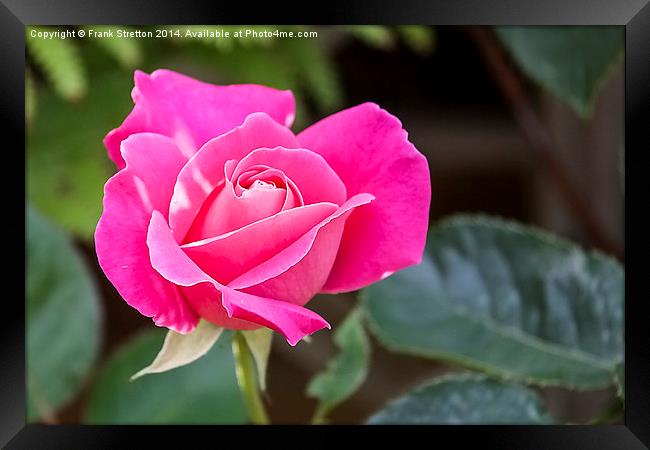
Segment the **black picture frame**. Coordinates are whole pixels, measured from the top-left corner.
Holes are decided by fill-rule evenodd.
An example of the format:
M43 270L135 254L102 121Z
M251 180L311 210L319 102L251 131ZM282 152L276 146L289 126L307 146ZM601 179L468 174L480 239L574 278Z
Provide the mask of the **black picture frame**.
M422 434L412 439L448 440L456 445L474 443L486 448L572 448L635 449L650 446L650 348L648 339L647 290L642 288L644 252L647 247L636 241L647 231L645 218L631 219L630 201L644 198L630 186L642 164L633 163L650 150L649 116L650 102L650 7L647 0L512 0L500 1L474 0L439 1L335 1L303 3L300 7L272 2L253 6L214 1L190 1L118 0L110 2L95 0L0 0L0 77L1 95L0 121L5 129L4 142L13 142L13 149L5 148L5 153L21 154L16 150L25 144L24 101L25 26L40 24L107 24L298 23L305 24L339 23L358 24L506 25L621 25L625 27L625 109L626 183L625 233L627 242L633 235L634 245L626 245L625 372L626 399L624 425L597 426L480 426L392 427L258 427L254 430L263 434L287 431L293 442L305 444L308 435L311 442L317 433L330 433L332 429L352 434L381 434L389 433ZM242 430L246 435L246 443L255 434L237 427L185 426L153 426L25 425L25 330L24 307L13 294L4 298L6 309L11 302L16 310L5 309L0 334L0 444L9 448L113 448L132 444L137 437L144 438L148 446L167 445L179 435L187 445L204 439L217 445L231 439L242 442ZM13 233L24 228L24 202L18 199L17 190L24 189L25 181L11 180L8 173L3 178L4 188L15 201L16 212L5 212L6 221ZM9 171L19 179L21 159ZM25 255L18 242L14 242L16 255Z

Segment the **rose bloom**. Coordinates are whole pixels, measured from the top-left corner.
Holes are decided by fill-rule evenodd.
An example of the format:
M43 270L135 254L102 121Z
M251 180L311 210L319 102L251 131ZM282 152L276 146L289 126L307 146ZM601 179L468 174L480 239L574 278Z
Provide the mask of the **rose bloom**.
M168 70L156 70L150 75L136 70L132 96L135 106L122 124L103 139L109 155L119 170L105 185L102 215L95 231L96 252L102 269L127 303L159 325L185 335L193 330L201 317L224 328L248 330L263 326L282 333L291 345L330 324L304 305L316 294L354 291L421 261L427 232L430 197L430 179L426 158L409 142L399 120L371 102L330 115L296 135L289 129L295 116L293 93L257 85L214 86Z

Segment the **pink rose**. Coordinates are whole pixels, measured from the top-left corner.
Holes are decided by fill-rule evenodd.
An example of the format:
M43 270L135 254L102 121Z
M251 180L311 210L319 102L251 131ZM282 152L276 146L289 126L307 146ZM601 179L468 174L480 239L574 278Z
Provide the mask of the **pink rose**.
M293 93L256 85L215 86L163 69L148 75L136 70L132 97L136 105L121 126L109 132L104 141L110 157L121 170L105 183L104 210L94 235L100 266L128 304L161 326L186 334L194 329L200 317L230 329L253 329L264 326L282 333L291 345L329 324L315 313L303 307L317 292L336 293L357 290L421 260L427 232L430 192L428 162L408 140L399 120L370 102L333 114L295 136L289 129L295 115Z

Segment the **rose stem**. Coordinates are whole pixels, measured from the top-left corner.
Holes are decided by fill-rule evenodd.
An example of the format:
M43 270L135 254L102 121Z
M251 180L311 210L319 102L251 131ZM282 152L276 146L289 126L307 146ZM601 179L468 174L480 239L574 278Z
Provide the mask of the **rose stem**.
M255 373L255 369L252 355L244 337L241 332L235 332L233 339L233 353L235 357L236 373L239 386L247 407L251 421L255 424L269 424L269 420L263 403L261 398Z

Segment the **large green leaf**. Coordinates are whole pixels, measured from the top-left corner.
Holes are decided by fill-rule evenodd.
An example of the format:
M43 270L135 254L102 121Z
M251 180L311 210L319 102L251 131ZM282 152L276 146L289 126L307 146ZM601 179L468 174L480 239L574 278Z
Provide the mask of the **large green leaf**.
M526 74L552 93L565 101L577 111L581 116L586 117L591 114L597 93L617 63L622 60L624 49L624 28L619 26L604 27L496 27L496 33L516 62Z
M397 399L369 419L368 424L548 424L552 422L541 401L535 392L524 387L488 379L483 376L452 375L440 378Z
M56 228L31 207L27 209L27 243L26 247L27 299L27 413L29 421L52 419L57 410L69 402L81 388L98 352L100 336L100 312L97 291L90 274L81 258L63 232Z
M114 165L109 159L102 143L103 136L125 118L133 104L129 95L133 84L131 74L115 71L111 71L92 80L94 88L83 102L76 104L69 104L46 90L39 92L39 113L34 119L27 138L27 196L39 210L65 228L80 237L90 239L102 211L103 185L116 170Z
M460 216L444 222L429 232L428 254L421 264L402 271L364 290L362 300L372 329L383 343L396 351L428 357L445 359L507 378L543 385L559 385L584 389L602 387L612 383L614 367L623 357L623 270L614 260L597 253L586 253L573 245L531 228L487 217Z
M103 369L91 392L85 415L86 422L106 424L189 424L246 423L247 417L235 378L234 362L230 348L231 332L225 332L206 355L191 364L162 373L149 375L130 382L131 376L154 358L161 347L165 334L163 330L150 330L129 341L114 355Z
M361 321L361 310L353 310L334 334L334 339L341 352L329 363L325 371L313 378L309 384L307 390L308 394L319 399L319 403L314 418L314 423L322 422L327 413L350 396L359 388L366 378L370 359L370 345Z

